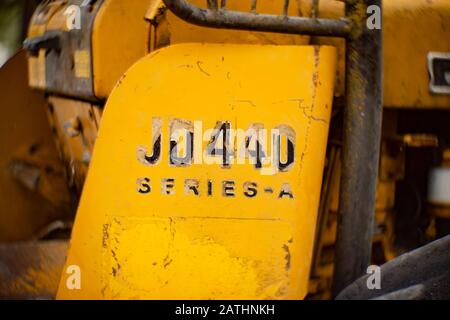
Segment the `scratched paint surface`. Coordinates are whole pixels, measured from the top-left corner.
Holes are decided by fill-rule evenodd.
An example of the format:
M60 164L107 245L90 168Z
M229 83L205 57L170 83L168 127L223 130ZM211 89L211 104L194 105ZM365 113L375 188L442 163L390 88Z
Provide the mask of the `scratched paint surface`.
M117 85L107 104L74 228L67 264L81 266L81 290L69 290L66 286L67 275L63 273L57 298L66 299L102 298L111 299L300 299L306 296L334 83L336 53L333 47L184 44L168 47L146 57L129 70ZM246 129L259 124L266 128L288 128L285 140L294 139L292 164L283 170L265 176L254 164L186 164L178 166L171 164L169 132L175 118L179 127L200 120L204 130L216 127L218 122L226 121L234 128ZM206 151L211 139L203 140L193 137L195 145ZM151 152L152 144L157 144L153 131L161 129L161 144ZM141 159L143 149L148 151L148 162Z
M283 296L289 284L290 256L290 249L292 233L291 226L286 222L270 220L211 219L205 218L135 219L115 217L108 226L108 236L104 249L104 295L112 298L129 299L144 297L155 299L165 296L170 296L173 292L186 291L186 299L207 299L211 297L226 298L231 294L238 299L263 298L275 298ZM246 246L236 245L236 241L249 231L254 229L257 234L246 238ZM196 279L195 283L186 279ZM147 277L150 272L154 277Z

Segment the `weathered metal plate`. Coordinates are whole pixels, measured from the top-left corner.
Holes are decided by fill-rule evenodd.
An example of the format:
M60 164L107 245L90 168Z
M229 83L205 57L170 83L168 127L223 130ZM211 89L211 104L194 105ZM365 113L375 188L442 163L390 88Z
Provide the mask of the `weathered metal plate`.
M30 86L61 95L74 97L96 102L106 99L117 81L127 68L146 53L146 44L149 28L143 18L148 4L148 0L119 1L110 0L87 1L83 0L45 2L36 11L31 22L28 41L46 35L58 35L59 48L40 49L35 56L29 55L29 62Z
M67 267L70 272L62 277L58 297L64 299L90 298L141 299L297 299L306 296L334 84L336 53L333 47L184 44L162 49L143 59L127 72L110 97L103 118L74 228Z
M53 32L58 32L59 44L60 48L50 49L40 49L37 56L29 56L30 86L51 92L88 99L95 100L92 70L92 52L91 48L94 20L104 0L98 1L94 6L84 5L84 0L71 0L64 3L54 4L42 4L36 11L31 21L30 34L30 39ZM42 21L41 19L49 9L48 6L53 7L54 13L46 15L46 20ZM75 21L79 19L79 24L68 29L68 21ZM33 32L39 28L41 34L37 35Z

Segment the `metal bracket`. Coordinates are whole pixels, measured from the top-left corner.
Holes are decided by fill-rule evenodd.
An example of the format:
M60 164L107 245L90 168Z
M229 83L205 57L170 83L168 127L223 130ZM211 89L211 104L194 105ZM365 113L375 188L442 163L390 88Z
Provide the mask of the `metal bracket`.
M226 0L221 0L219 5L219 0L207 0L208 8L205 9L195 6L184 0L163 0L165 5L176 15L180 18L186 21L201 26L228 29L248 30L292 34L300 34L320 36L325 36L346 37L352 29L350 20L346 18L338 19L325 19L298 17L288 16L289 0L284 0L283 11L281 15L260 14L256 13L257 4L257 0L252 0L251 12L241 12L228 10L226 7Z

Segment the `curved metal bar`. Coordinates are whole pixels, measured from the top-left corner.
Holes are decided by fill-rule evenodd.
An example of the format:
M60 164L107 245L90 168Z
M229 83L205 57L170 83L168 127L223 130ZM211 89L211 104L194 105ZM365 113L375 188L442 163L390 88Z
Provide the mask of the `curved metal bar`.
M164 4L176 15L180 18L190 23L202 26L226 29L249 30L267 32L310 35L315 36L324 36L345 37L351 32L351 23L349 19L343 18L338 20L330 19L319 19L300 17L281 16L265 14L247 13L233 11L222 8L213 10L209 9L203 9L190 4L184 0L163 0Z

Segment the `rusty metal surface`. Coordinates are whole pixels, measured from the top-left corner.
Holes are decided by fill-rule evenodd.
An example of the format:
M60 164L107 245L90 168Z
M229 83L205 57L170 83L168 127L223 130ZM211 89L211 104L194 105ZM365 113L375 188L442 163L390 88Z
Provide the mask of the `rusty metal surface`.
M344 113L343 162L340 193L339 222L338 226L334 283L334 293L336 294L359 277L366 273L366 269L370 263L373 234L376 187L378 172L380 149L382 113L382 67L383 63L382 54L382 30L368 30L366 22L366 8L371 5L382 6L381 0L356 0L346 5L347 16L353 21L354 28L347 40L346 75L346 107Z
M13 244L6 244L0 245L0 299L28 299L32 300L43 299L54 299L56 295L58 285L61 273L65 260L68 243L64 241L47 241L43 242L29 242Z
M300 34L322 36L328 36L345 37L351 32L351 25L349 20L344 18L340 19L324 19L297 17L287 16L289 1L285 0L283 12L279 15L257 14L257 1L253 1L251 11L247 13L228 10L226 8L226 1L221 1L220 6L217 0L212 0L208 1L208 9L199 8L184 0L164 0L165 5L175 14L180 18L193 24L209 27L231 29L247 30L282 33L293 34Z
M78 196L81 193L85 178L87 174L99 126L96 115L102 112L100 107L91 103L54 96L48 96L49 119L55 134L54 135L62 158L68 172L68 184Z
M55 14L49 18L47 29L42 35L31 37L25 40L24 46L29 52L31 56L37 56L40 50L45 52L45 87L46 91L69 96L77 97L92 101L98 100L94 93L93 74L90 54L92 43L92 31L96 15L104 0L99 1L94 5L82 5L83 0L70 0L69 2L59 7ZM80 7L81 13L81 29L65 30L65 26L64 11L71 5L76 5ZM44 10L48 10L46 1L37 8L31 23L32 26L38 24L38 20ZM77 72L77 65L82 65L85 70L81 76ZM57 25L58 30L51 30Z

